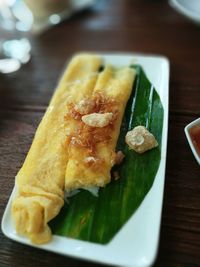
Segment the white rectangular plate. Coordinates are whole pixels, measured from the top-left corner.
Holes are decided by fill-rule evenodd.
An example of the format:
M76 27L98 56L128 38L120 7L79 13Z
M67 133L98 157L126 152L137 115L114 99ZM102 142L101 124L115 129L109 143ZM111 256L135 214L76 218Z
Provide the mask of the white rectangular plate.
M168 121L168 103L169 81L169 62L165 57L159 56L150 56L135 54L127 54L100 54L106 62L118 66L128 65L132 63L138 64L142 66L147 76L155 87L160 96L164 109L164 115L162 139L161 159L159 168L153 185L149 192L140 206L128 221L109 243L105 245L97 244L54 235L52 242L44 245L36 246L39 248L65 255L118 266L142 267L152 265L156 256L158 245L160 228L165 172L167 143ZM13 225L11 217L11 202L16 190L15 187L6 208L2 221L2 230L5 235L10 238L21 243L33 246L28 239L17 234Z

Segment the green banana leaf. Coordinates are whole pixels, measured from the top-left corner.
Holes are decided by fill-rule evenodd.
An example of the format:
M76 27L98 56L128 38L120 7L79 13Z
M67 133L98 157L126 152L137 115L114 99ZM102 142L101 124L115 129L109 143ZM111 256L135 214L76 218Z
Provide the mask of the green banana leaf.
M117 150L122 150L125 155L125 158L122 164L113 169L119 173L120 179L114 180L104 188L101 188L97 198L87 191L82 190L76 195L70 198L68 203L66 202L59 215L53 220L49 224L54 234L92 242L104 244L108 243L123 226L127 220L131 217L142 202L152 186L159 166L161 154L162 124L163 126L163 108L159 96L154 88L147 78L142 68L138 65L130 66L136 69L137 75L132 94L128 103L126 109L117 146ZM142 125L147 127L154 135L159 143L158 147L143 154L138 154L128 148L124 141L127 131L138 125Z

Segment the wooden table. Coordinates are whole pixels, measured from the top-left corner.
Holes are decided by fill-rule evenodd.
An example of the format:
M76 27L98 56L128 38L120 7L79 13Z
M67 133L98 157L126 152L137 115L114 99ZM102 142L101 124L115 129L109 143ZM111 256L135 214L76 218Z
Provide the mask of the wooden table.
M1 218L14 184L14 177L22 164L30 145L38 124L46 108L66 61L75 51L126 51L162 54L168 57L171 63L168 149L164 201L159 251L155 266L167 266L195 267L200 266L200 169L191 152L186 140L183 129L185 125L200 116L200 28L177 13L168 5L167 1L123 0L99 0L95 6L89 10L81 13L38 36L29 36L32 44L32 57L30 62L21 68L18 72L8 75L0 75L0 216ZM94 263L89 263L24 246L8 239L0 231L0 267L7 267L82 266L99 266Z

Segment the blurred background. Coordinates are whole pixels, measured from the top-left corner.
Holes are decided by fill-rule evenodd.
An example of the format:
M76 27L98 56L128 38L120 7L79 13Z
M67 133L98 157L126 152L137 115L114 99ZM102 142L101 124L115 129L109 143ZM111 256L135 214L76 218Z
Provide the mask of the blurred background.
M52 91L67 60L74 52L87 50L88 51L116 51L131 52L131 51L166 55L171 60L172 76L175 74L177 78L184 77L185 81L191 74L190 62L194 67L197 62L197 58L195 55L199 54L199 25L189 20L172 8L170 3L165 0L134 0L133 2L129 0L58 0L60 1L50 0L37 1L31 0L0 0L1 6L0 29L1 59L13 57L19 61L20 66L14 66L13 69L18 69L21 65L24 70L8 75L3 75L2 79L6 79L4 94L12 90L12 96L14 103L35 105L39 103L47 105ZM198 68L193 67L193 81L199 81ZM29 88L29 95L24 99L19 95L23 95L24 87ZM3 71L5 65L0 63L0 68L2 71L9 72L9 68ZM192 102L188 93L188 106ZM48 79L43 75L48 70ZM6 42L6 40L14 40L14 42ZM21 87L21 83L27 86ZM176 90L180 90L178 85ZM39 93L35 94L36 89Z

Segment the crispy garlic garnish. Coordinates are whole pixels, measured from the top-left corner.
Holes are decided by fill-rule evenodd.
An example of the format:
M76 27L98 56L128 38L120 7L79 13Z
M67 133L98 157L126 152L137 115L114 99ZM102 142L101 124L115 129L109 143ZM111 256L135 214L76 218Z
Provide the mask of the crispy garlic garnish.
M125 140L128 145L130 149L132 149L138 153L143 153L146 151L158 146L158 143L153 135L143 126L137 126L132 130L128 132L127 133L125 139Z

